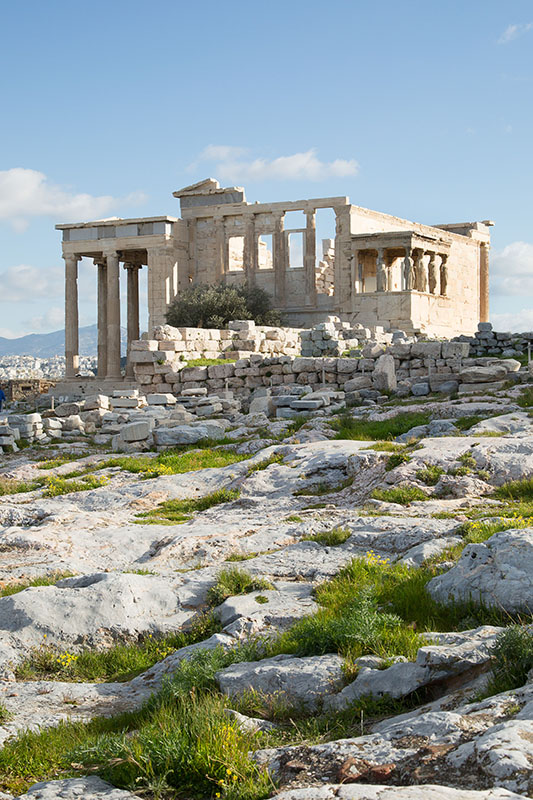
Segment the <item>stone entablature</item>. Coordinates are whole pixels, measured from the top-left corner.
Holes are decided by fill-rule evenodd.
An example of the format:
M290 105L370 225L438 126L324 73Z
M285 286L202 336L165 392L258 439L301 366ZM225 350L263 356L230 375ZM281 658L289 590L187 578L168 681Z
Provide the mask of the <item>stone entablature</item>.
M114 219L55 226L62 231L65 272L67 378L76 376L78 368L78 316L77 261L83 257L92 258L98 269L99 378L120 378L120 264L128 270L128 345L139 337L138 269L148 267L149 328L164 324L167 307L190 284L221 282L261 287L271 295L274 307L284 315L285 322L296 327L308 327L335 313L348 322L448 337L460 334L473 334L479 321L488 319L488 257L491 221L462 223L431 227L353 205L343 196L270 203L248 203L241 187L223 188L212 178L173 193L181 202L181 218L164 216L128 219ZM317 212L330 208L335 218L335 237L325 240L322 260L317 253ZM299 212L300 222L291 222L290 215Z

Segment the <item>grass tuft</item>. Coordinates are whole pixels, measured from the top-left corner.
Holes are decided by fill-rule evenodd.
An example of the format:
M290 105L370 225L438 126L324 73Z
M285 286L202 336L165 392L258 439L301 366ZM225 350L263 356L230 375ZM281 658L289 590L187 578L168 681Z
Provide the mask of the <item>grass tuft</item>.
M74 492L87 491L102 487L109 482L109 478L102 476L84 475L81 480L70 479L56 476L48 479L46 483L46 487L43 493L43 497L54 497Z
M273 589L274 587L270 582L264 579L255 577L249 573L237 567L231 567L222 570L218 575L216 583L208 590L207 597L207 602L212 606L218 606L228 598L233 596L247 594L254 591Z
M220 489L201 498L195 499L173 500L166 501L160 504L155 509L135 515L140 520L139 524L181 524L190 520L194 512L204 511L216 505L236 500L240 493L238 489Z
M386 502L407 505L414 501L426 501L430 499L419 487L404 485L406 486L399 486L388 489L375 489L372 493L371 498Z
M372 421L365 419L353 417L346 413L332 423L332 427L337 431L335 438L366 441L379 440L391 440L398 436L408 432L411 428L428 424L431 416L427 413L405 413L399 414L392 418L380 421Z
M249 467L247 475L249 476L258 471L264 470L273 464L284 464L284 456L280 453L272 453L268 458L253 465Z
M491 695L518 688L526 683L528 674L533 667L533 633L528 626L514 625L509 627L500 634L493 648L492 674L487 687L487 694Z
M346 542L351 535L351 531L347 528L335 527L328 531L322 531L315 534L309 535L302 537L301 541L312 541L317 542L326 546L338 546Z
M74 653L63 651L47 646L33 648L28 657L15 668L15 675L18 680L28 681L41 680L55 680L79 682L121 682L130 680L180 648L203 640L220 630L220 626L212 614L205 614L196 618L189 631L172 633L165 636L146 635L137 642L129 644L118 644L103 651L92 649Z
M0 589L0 597L10 596L20 592L27 588L34 587L55 585L58 581L68 577L72 577L75 573L67 572L55 572L49 575L38 577L30 580L22 581L9 584Z
M493 496L502 500L510 500L514 502L525 502L529 503L533 502L533 478L526 478L524 479L508 482L499 487L494 491Z
M440 478L444 473L444 469L443 468L433 464L426 464L424 468L419 469L416 473L416 479L428 486L435 486L438 482Z

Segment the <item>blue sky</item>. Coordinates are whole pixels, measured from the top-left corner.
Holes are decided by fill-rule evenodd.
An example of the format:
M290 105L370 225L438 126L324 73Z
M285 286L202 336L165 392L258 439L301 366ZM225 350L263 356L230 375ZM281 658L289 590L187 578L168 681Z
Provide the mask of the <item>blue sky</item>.
M0 336L55 330L63 325L63 287L60 239L54 223L112 216L180 215L172 190L209 176L245 186L248 200L264 201L347 194L353 203L429 224L490 218L497 222L493 230L491 311L498 328L533 329L533 165L533 4L523 1L409 2L342 0L272 0L268 3L233 0L190 3L177 0L109 0L2 3L0 169ZM93 324L96 314L94 266L83 263L80 272L80 324Z

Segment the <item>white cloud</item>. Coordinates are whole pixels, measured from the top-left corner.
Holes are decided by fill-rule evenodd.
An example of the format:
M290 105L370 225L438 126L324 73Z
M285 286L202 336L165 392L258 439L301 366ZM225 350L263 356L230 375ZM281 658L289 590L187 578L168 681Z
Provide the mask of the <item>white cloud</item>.
M134 193L120 199L109 195L95 196L84 193L76 194L50 181L45 174L32 169L14 168L0 172L0 219L8 222L19 232L26 228L30 217L47 216L55 218L58 222L81 221L100 218L122 204L138 204L145 200L143 193Z
M359 165L355 159L336 159L330 162L322 162L317 155L317 150L313 148L308 151L287 156L281 156L272 160L262 158L246 159L241 157L247 152L242 148L218 145L209 145L200 155L199 160L214 162L216 175L223 181L238 182L249 182L265 180L281 181L286 180L303 180L319 181L333 177L342 177L353 176L358 173ZM196 167L198 162L192 166Z
M60 307L52 307L43 314L32 318L28 321L29 328L33 331L37 330L39 331L56 330L64 328L64 308Z
M0 327L0 337L10 339L16 338L20 335L19 334L14 332L12 329L4 328Z
M533 331L533 309L528 309L523 309L517 312L513 312L496 314L491 314L491 321L496 331L507 331L518 332Z
M1 299L6 302L28 302L43 298L49 299L62 296L64 283L63 270L59 268L44 269L22 264L10 267L0 273Z
M492 287L495 294L506 295L518 295L533 294L533 244L521 241L516 241L499 250L494 251L491 257L491 265Z
M507 44L525 34L529 31L533 29L533 23L522 23L518 24L512 24L507 27L498 40L497 44Z
M208 145L198 156L199 161L225 160L233 158L237 158L243 155L247 152L247 149L242 147L227 145Z

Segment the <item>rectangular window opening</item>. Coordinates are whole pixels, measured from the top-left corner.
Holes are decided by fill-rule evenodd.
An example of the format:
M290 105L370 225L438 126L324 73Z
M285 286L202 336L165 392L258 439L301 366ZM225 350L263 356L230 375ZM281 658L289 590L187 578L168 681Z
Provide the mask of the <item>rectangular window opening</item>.
M258 238L258 269L273 269L273 238L272 234L261 234Z
M307 221L305 213L302 211L289 211L284 213L284 230L295 230L302 229L306 228Z
M236 236L228 238L228 259L229 271L242 271L244 268L244 236Z
M289 264L289 268L302 268L304 259L304 234L300 232L288 234L288 244Z

